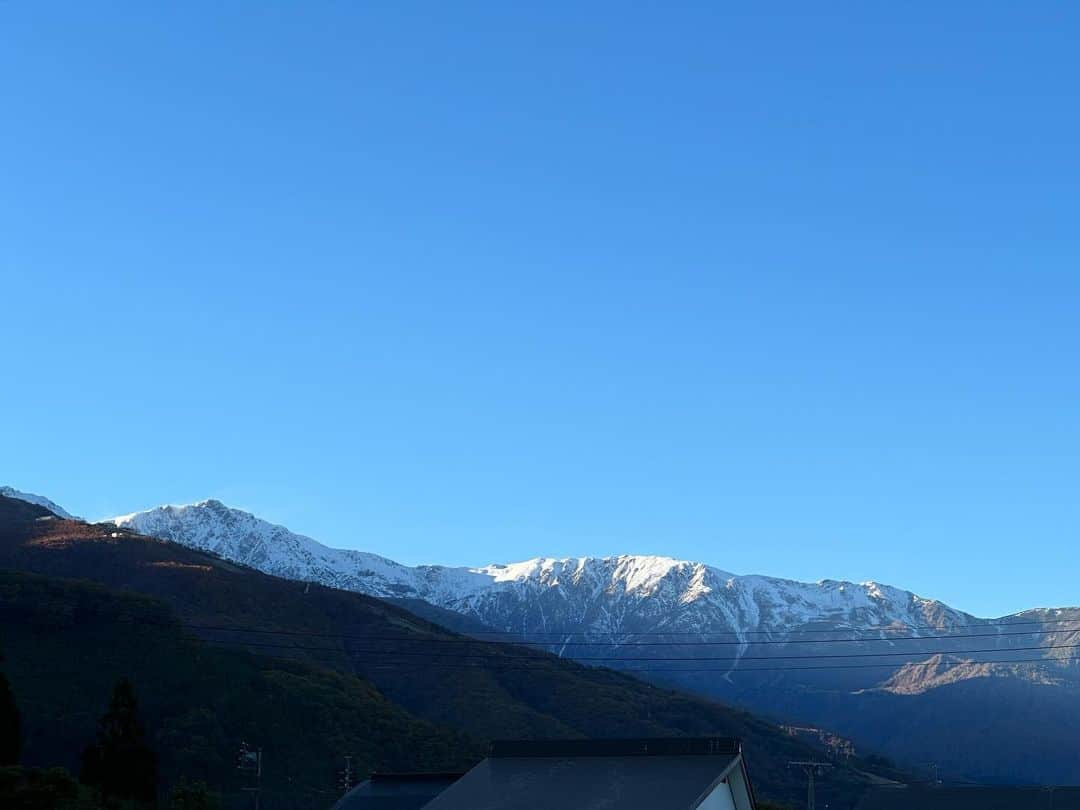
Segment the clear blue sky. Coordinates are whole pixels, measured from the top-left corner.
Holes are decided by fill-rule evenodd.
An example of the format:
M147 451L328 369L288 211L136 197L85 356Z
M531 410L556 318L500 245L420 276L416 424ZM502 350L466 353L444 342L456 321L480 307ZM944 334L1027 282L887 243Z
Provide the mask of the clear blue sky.
M674 3L40 2L0 1L0 340L4 350L0 482L43 493L89 518L215 496L329 543L416 561L474 564L542 555L661 553L704 560L734 572L892 582L982 614L1079 601L1080 153L1080 7L1075 3Z

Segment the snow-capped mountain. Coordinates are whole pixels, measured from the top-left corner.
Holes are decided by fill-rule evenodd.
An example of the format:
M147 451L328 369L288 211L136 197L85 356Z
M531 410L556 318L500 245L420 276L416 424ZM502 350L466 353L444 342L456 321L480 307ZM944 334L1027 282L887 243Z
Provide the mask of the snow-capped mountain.
M334 549L215 500L186 506L167 506L113 518L113 525L202 550L285 579L314 582L401 602L411 612L461 632L541 647L590 666L616 667L664 687L681 687L729 702L758 713L841 735L861 750L874 749L907 763L933 759L955 774L996 777L996 765L980 771L979 746L996 750L1049 738L1047 760L1043 774L1075 773L1067 752L1076 748L1078 734L1068 720L1080 711L1080 608L1039 609L996 619L979 619L937 601L875 582L798 582L763 576L739 575L703 563L658 556L546 559L474 567L408 566L362 551ZM416 652L435 655L446 665L475 666L468 648L454 645ZM68 514L47 499L6 489L3 493L45 505L58 514ZM110 528L100 533L112 543L139 542L130 533ZM75 542L42 547L45 556L79 551ZM501 664L483 664L486 673L498 680ZM471 663L444 660L458 653ZM345 648L366 643L341 639Z
M1072 649L1080 644L1080 611L1038 611L992 620L979 618L905 590L873 582L855 583L829 580L807 583L754 575L736 575L705 564L657 556L546 558L469 568L428 565L410 567L370 553L332 548L214 500L183 506L165 506L111 519L117 526L203 550L282 578L313 582L383 598L409 600L408 609L453 628L452 617L462 617L456 629L468 633L487 630L584 662L618 667L771 712L779 693L789 695L791 716L813 716L816 706L803 703L806 696L834 689L849 695L868 690L907 694L964 679L992 677L1031 681L1063 678L1080 684L1080 668ZM1067 615L1074 624L1041 626L1034 616L1052 620ZM1017 621L1017 630L1002 626Z
M464 569L429 567L412 568L373 554L352 550L334 549L238 509L229 508L217 500L207 500L195 504L179 506L166 506L109 519L116 526L206 551L279 577L311 582L381 597L413 597L452 600L455 596L481 584L484 578Z
M69 513L58 505L46 497L34 494L22 492L9 486L0 486L0 496L17 499L40 506L50 511L55 515L64 519L77 520L81 519Z
M276 576L314 582L385 598L414 598L472 617L498 630L558 641L558 635L618 637L647 633L676 635L729 633L745 643L783 637L792 631L812 626L863 633L868 629L910 628L915 635L928 629L944 630L977 621L974 617L912 593L873 582L857 583L834 581L803 583L761 576L738 576L705 564L656 556L623 556L603 558L540 559L472 568L433 566L409 567L366 552L334 549L215 500L184 506L166 506L111 519L118 526L211 552Z
M856 742L912 763L930 756L957 773L977 772L980 759L963 754L985 743L995 748L1057 728L1062 750L1075 749L1076 733L1060 720L1080 712L1080 608L1036 610L992 620L980 619L905 590L871 582L797 582L762 576L740 576L702 563L655 556L549 559L467 568L403 565L367 552L334 549L214 500L192 505L164 507L113 519L118 526L202 549L277 576L320 583L384 598L404 599L409 610L464 633L501 632L506 640L529 643L589 665L620 668L663 685L690 689L767 715L832 730ZM1002 721L989 727L971 720L991 714Z

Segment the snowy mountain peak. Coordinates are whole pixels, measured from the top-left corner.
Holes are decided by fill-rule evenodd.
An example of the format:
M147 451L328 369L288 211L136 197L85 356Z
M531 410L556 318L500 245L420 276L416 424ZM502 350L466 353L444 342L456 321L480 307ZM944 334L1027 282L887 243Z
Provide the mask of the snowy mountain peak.
M873 582L857 583L828 580L812 584L753 575L736 575L700 562L650 555L548 558L464 568L431 565L411 567L362 551L334 549L210 498L195 504L161 507L112 519L116 525L211 552L276 576L314 582L376 596L420 599L476 618L494 628L521 633L637 634L642 633L734 633L739 639L753 633L780 637L806 625L826 626L853 632L899 627L945 628L970 622L973 617L906 591Z
M411 595L414 590L417 571L373 554L329 548L306 536L294 533L285 527L263 520L248 512L229 507L214 498L192 504L163 506L110 519L116 526L213 553L225 558L283 578L317 582L333 587L381 596Z
M628 593L648 594L656 590L665 579L676 577L689 578L704 576L707 571L715 579L730 579L733 575L709 567L704 564L660 556L642 555L620 555L609 557L537 558L515 563L492 564L475 570L488 575L496 582L530 582L546 585L556 585L560 582L580 582L591 577L604 579Z
M9 486L0 486L0 495L6 497L20 500L40 506L48 510L60 518L71 520L82 520L71 514L49 499L43 496L19 491Z

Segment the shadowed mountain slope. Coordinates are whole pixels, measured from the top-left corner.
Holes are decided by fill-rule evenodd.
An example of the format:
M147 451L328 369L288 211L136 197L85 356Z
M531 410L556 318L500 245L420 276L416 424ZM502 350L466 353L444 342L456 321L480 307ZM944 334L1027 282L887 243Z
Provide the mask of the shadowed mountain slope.
M1080 711L1080 609L1040 609L995 619L981 619L905 590L873 582L824 581L812 583L730 573L702 563L652 556L544 558L467 569L430 565L410 567L363 551L332 548L214 500L184 506L165 506L113 519L117 525L219 554L283 577L327 584L387 599L465 634L527 641L535 648L636 673L639 677L741 706L761 716L810 725L854 739L857 748L878 751L913 765L935 761L946 776L1012 782L1080 782L1080 764L1066 752L1080 745L1080 731L1063 719ZM1018 745L1035 755L1021 762L994 754ZM1049 728L1010 720L1029 715L1049 718ZM983 746L964 745L974 724ZM990 717L991 722L972 724L972 717Z
M162 788L166 791L180 779L205 781L223 795L229 807L248 807L251 798L241 789L251 783L236 772L235 757L241 740L264 748L264 808L328 807L336 795L335 784L344 753L352 756L358 771L465 768L484 751L478 740L418 718L386 698L371 683L326 668L208 645L188 635L167 605L156 599L109 590L91 583L0 570L0 625L5 665L22 717L24 743L23 764L33 767L65 767L78 774L82 748L94 738L97 722L119 677L133 681L150 742L159 757Z
M609 670L588 668L536 650L484 643L458 636L379 599L272 577L198 551L101 524L95 525L62 520L31 504L0 497L0 567L48 576L88 579L110 588L149 595L169 606L189 633L198 634L204 645L245 648L262 656L293 659L361 678L389 700L423 721L455 729L477 740L506 737L719 735L745 738L752 775L762 794L788 800L802 795L802 778L786 762L815 755L815 750L745 712L644 683ZM822 790L840 807L851 804L868 782L858 770L842 766ZM119 648L130 644L122 616L109 643Z

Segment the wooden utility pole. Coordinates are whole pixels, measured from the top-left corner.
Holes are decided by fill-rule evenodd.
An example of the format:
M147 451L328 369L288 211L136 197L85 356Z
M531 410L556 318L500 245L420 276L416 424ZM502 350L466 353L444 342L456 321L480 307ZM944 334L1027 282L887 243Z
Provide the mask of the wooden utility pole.
M255 778L255 787L248 786L240 789L253 794L253 800L254 810L260 810L261 794L262 749L251 748L245 742L241 742L240 749L237 759L237 769Z
M828 767L832 767L832 763L821 761L793 761L788 763L791 766L801 767L807 775L808 780L807 795L807 806L808 810L815 810L815 776L819 770Z
M345 767L340 773L339 787L343 795L349 792L353 786L353 781L352 756L345 756Z

